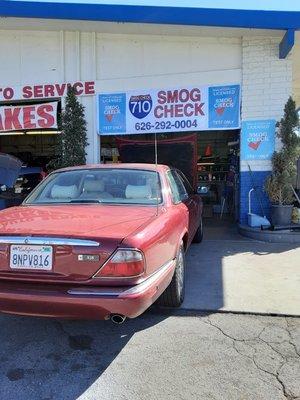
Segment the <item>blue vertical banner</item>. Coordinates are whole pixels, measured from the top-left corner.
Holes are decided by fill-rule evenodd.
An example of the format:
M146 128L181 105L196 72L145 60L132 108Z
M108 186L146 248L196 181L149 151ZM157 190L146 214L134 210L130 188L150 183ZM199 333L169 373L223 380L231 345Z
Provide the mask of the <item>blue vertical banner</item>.
M126 132L126 93L117 93L115 94L98 94L98 110L99 132L106 135L114 135L120 133Z
M250 120L242 122L241 143L241 160L270 160L274 152L275 148L275 130L276 120Z
M215 86L209 87L209 121L208 125L209 129L235 129L239 126L240 122L240 85L230 85L228 86Z

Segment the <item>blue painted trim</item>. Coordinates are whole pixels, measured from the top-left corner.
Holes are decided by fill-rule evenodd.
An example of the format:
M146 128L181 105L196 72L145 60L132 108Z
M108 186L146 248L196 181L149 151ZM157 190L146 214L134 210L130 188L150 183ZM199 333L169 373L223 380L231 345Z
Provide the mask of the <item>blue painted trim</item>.
M237 9L206 8L197 6L191 7L189 2L189 7L177 6L150 5L116 4L102 4L89 2L82 0L71 0L67 2L61 2L26 0L0 0L0 17L7 17L65 19L78 20L86 20L120 22L165 24L173 24L203 26L211 26L245 28L291 30L300 30L300 11L249 10Z
M263 216L263 213L269 220L270 216L270 202L268 197L264 189L265 182L267 177L271 174L271 171L252 171L252 177L249 171L241 171L240 174L240 224L247 224L248 216L248 196L249 190L255 186L260 195L257 195L254 191L252 194L251 201L251 212L258 215ZM260 202L258 196L259 196L263 207L263 211L262 213Z
M292 49L295 43L295 30L288 30L284 36L279 46L279 58L281 59L285 59L288 55Z

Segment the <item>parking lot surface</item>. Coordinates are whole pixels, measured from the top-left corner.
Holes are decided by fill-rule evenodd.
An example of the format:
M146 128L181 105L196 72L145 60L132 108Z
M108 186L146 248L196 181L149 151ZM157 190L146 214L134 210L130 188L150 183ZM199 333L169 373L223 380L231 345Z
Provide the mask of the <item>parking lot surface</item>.
M119 326L107 322L91 321L63 321L38 318L7 316L0 316L0 361L0 398L8 400L24 399L37 400L95 400L128 399L132 400L149 399L203 399L230 400L253 399L275 400L300 398L300 320L295 318L217 314L197 315L182 313L170 317L168 312L160 314L153 310L136 319Z

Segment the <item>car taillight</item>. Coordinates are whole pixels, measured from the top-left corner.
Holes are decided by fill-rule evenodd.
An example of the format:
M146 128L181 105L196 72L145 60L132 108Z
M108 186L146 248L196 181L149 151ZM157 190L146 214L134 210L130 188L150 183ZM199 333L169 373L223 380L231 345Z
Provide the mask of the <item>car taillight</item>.
M99 277L133 277L141 275L145 271L145 266L144 257L141 251L135 250L123 249L119 249L106 263L99 271L94 277L96 278Z

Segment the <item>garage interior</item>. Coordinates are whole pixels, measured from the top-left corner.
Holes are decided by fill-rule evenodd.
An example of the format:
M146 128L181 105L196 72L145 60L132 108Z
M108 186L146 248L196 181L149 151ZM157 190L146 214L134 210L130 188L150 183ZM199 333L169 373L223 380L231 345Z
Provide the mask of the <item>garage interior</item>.
M22 166L18 177L13 188L7 187L0 180L0 210L9 207L19 205L24 199L37 185L43 178L48 171L48 164L54 158L57 147L59 130L57 128L47 129L39 129L17 130L12 130L0 131L0 153L11 155L17 158ZM50 101L41 99L37 101L5 102L1 102L0 106L8 107L13 106L24 106L39 105ZM61 104L58 100L58 116L61 110Z
M38 132L32 131L26 133L22 132L18 133L17 132L5 133L0 133L0 152L12 155L18 158L28 167L40 167L46 170L46 166L54 156L57 143L57 134L50 131L40 131Z
M58 129L56 128L48 129L36 128L34 129L10 130L0 131L0 152L12 155L20 159L25 167L40 167L46 172L48 163L53 159L56 150ZM16 107L41 105L49 102L49 99L39 99L37 100L10 101L0 102L0 107ZM57 118L59 118L61 111L61 99L55 98L50 101L53 102L57 102Z
M180 169L185 173L194 187L207 187L207 193L202 196L204 204L204 217L214 221L217 226L238 221L239 212L239 169L240 147L240 130L218 130L214 131L188 132L177 133L157 134L158 152L158 163L167 164ZM106 136L101 136L101 162L105 163L118 162L154 162L154 134L138 135ZM190 154L188 148L176 148L179 142L185 139L192 142L191 137L195 137L195 155ZM122 149L122 142L127 143L131 143L127 152ZM141 149L148 143L148 154ZM165 140L168 151L162 148ZM191 164L186 167L186 163Z
M13 187L9 188L4 186L0 187L0 209L19 205L25 198L40 182L44 177L47 171L47 165L54 156L57 143L57 132L49 131L29 131L27 132L18 132L0 133L0 153L12 155L21 161L22 165L19 175ZM0 182L0 186L4 183Z

